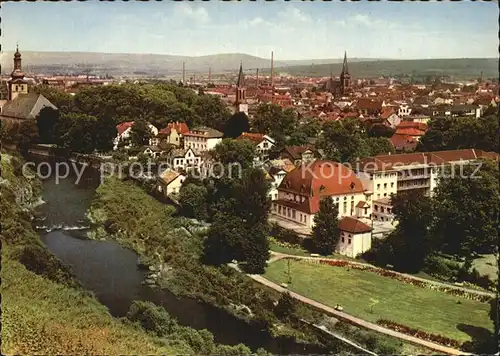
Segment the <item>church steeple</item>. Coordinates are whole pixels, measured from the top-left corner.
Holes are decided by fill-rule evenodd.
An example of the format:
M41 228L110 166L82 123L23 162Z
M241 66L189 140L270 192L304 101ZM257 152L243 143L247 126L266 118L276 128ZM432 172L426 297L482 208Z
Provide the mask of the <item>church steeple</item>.
M235 106L236 112L245 112L248 116L248 106L246 103L246 94L245 79L243 71L242 63L240 63L240 65L237 82L236 85L236 95Z
M240 62L240 67L237 82L237 84L236 84L238 88L246 86L245 85L245 80L242 66L242 62Z
M11 74L11 78L9 82L9 100L13 100L20 94L28 94L28 84L24 79L25 75L21 68L21 54L19 51L18 45L16 45L16 51L14 54L14 68Z
M348 66L347 59L346 50L344 53L343 65L342 69L342 73L347 74L349 74L348 70Z
M346 94L349 90L350 92L351 81L351 77L348 70L347 56L345 50L344 55L344 57L342 71L340 75L340 80L341 94Z

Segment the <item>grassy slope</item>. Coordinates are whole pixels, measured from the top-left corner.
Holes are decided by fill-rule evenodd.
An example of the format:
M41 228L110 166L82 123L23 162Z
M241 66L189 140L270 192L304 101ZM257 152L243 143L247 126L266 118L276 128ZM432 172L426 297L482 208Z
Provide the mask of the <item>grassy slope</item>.
M117 321L108 313L107 309L93 298L84 295L83 293L48 280L27 270L17 261L3 260L2 277L2 354L9 354L71 354L84 353L114 355L139 353L160 354L176 354L187 350L160 345L159 341L141 331Z
M189 349L178 344L174 348L129 325L125 324L112 317L104 306L81 290L56 282L27 270L23 265L12 258L12 252L22 247L39 248L38 252L44 252L38 258L53 257L45 248L32 228L27 215L22 212L20 202L26 208L34 199L32 186L37 186L37 181L27 182L12 165L18 166L21 161L3 153L1 157L2 178L9 182L3 181L0 191L0 210L2 214L2 229L0 237L2 242L2 262L0 291L2 296L2 354L105 354L112 355L137 353L164 354L188 353ZM56 263L48 261L47 267L58 268ZM54 277L55 273L44 270L43 273ZM71 284L66 278L60 278Z
M488 315L489 305L487 304L456 297L439 292L402 283L367 271L351 270L323 265L315 265L302 262L291 261L292 284L288 287L293 291L323 303L330 306L341 304L346 312L369 321L375 322L379 319L389 319L412 327L439 334L462 341L470 341L470 336L459 330L456 325L463 324L492 329L492 325ZM286 283L288 278L286 261L280 260L270 265L265 276L276 283ZM380 302L373 308L373 314L368 310L372 297ZM459 299L461 304L456 304Z

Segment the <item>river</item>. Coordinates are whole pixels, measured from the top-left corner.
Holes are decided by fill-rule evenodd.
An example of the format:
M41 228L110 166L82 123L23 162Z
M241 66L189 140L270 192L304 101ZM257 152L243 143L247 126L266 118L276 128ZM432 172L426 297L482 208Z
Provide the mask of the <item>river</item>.
M180 324L198 329L206 329L213 333L216 342L231 345L242 343L254 350L261 347L275 354L295 354L328 353L325 348L314 345L306 345L297 343L288 339L275 339L267 332L256 328L218 308L189 298L178 298L168 291L149 287L143 284L145 273L137 268L137 255L134 251L124 248L113 240L103 241L89 240L85 238L88 227L85 223L85 214L92 200L93 194L99 183L97 172L89 169L79 183L75 184L76 177L72 175L65 179L60 180L57 185L54 176L43 180L43 199L45 203L39 206L37 210L38 219L36 223L40 231L41 239L56 256L72 268L74 275L78 278L85 288L93 292L101 303L105 305L113 316L118 317L124 316L134 300L147 300L164 307Z

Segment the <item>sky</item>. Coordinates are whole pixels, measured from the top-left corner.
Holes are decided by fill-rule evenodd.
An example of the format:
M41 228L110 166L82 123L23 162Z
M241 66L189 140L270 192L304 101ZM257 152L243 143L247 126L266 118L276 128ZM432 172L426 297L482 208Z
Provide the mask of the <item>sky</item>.
M196 56L223 53L243 53L268 58L273 49L276 60L340 58L346 49L350 58L387 58L406 59L429 58L467 58L498 57L498 3L481 1L443 2L358 2L278 0L274 1L186 1L180 2L167 0L158 2L102 2L98 1L76 2L3 2L1 12L2 50L14 50L17 40L21 50L46 51L71 51L121 53L149 53Z

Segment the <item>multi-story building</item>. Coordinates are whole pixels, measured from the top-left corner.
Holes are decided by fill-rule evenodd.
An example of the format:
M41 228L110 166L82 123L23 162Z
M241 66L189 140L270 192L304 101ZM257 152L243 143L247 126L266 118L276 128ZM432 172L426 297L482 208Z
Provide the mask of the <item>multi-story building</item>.
M186 149L191 148L197 151L202 152L212 150L218 143L222 141L223 133L217 130L211 128L205 127L200 127L193 129L183 135L184 141L184 148Z
M314 225L314 216L319 210L320 198L330 197L338 207L339 218L347 216L355 216L358 211L358 207L371 200L371 193L365 189L362 182L350 168L337 162L318 160L308 165L303 165L288 173L283 180L278 188L278 199L273 201L271 213L279 217L310 228ZM371 208L367 207L366 212L369 217L371 213Z
M421 191L426 195L430 195L437 185L437 183L440 171L452 165L469 164L481 158L489 158L498 159L498 154L475 149L463 149L461 150L456 150L406 154L384 155L366 158L356 163L355 168L359 176L370 190L372 190L374 199L380 199L402 191L417 190Z

